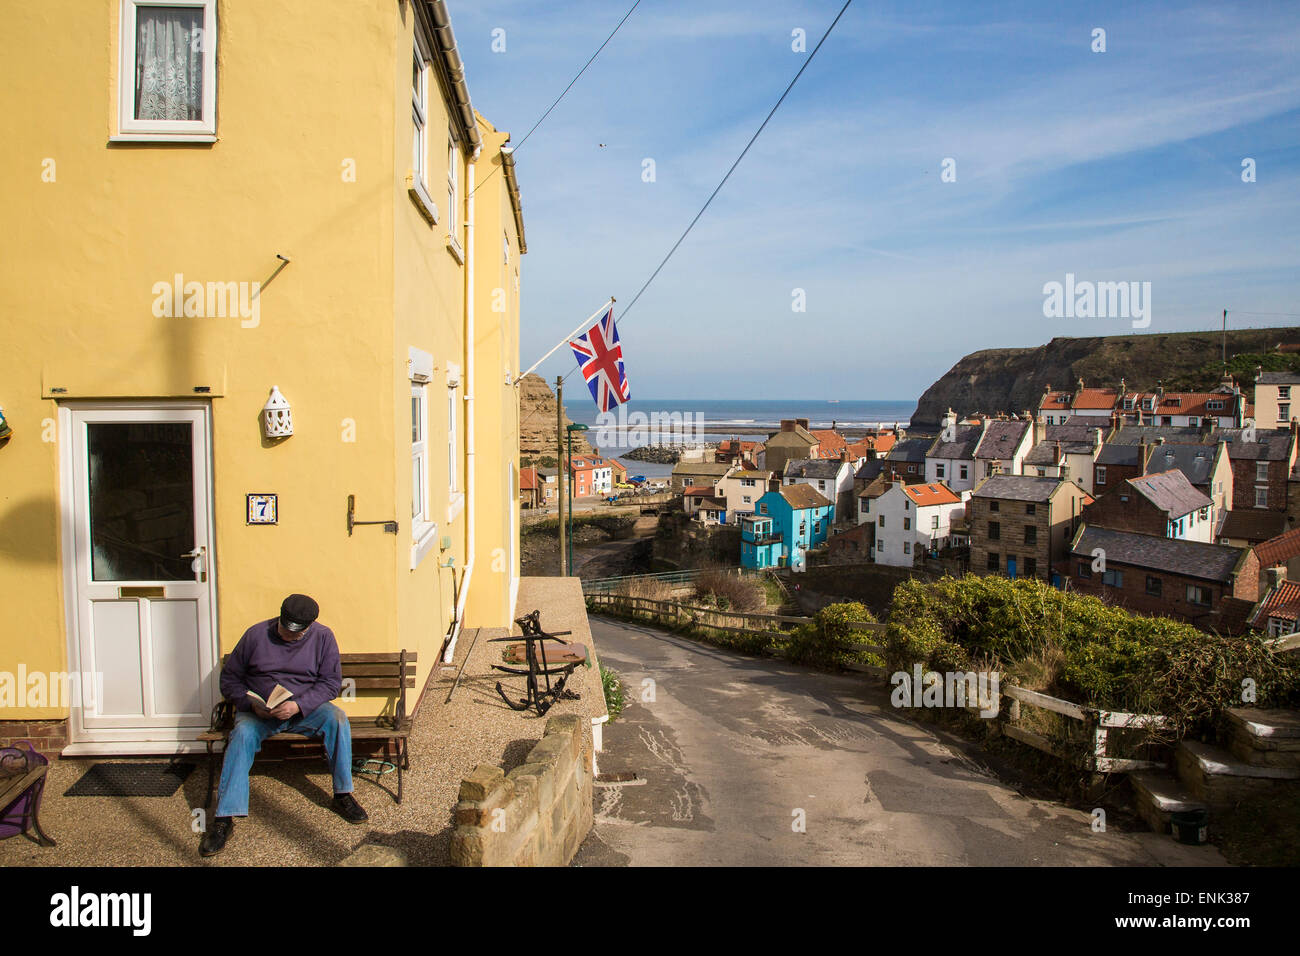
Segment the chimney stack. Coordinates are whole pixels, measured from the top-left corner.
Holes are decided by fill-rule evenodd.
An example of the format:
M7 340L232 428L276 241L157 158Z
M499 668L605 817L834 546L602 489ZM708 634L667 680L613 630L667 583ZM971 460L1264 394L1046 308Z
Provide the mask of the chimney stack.
M1267 570L1267 578L1270 590L1275 590L1281 587L1285 580L1286 570L1285 564L1277 566L1271 567Z
M780 423L780 431L785 432L790 432L794 431L795 425L795 420L789 419L782 419Z

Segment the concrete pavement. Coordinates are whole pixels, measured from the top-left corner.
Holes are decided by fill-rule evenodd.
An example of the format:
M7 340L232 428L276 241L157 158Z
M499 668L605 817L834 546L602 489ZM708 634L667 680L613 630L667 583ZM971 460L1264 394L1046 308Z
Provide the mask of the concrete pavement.
M942 738L931 728L911 722L890 705L886 691L858 676L823 673L700 644L648 627L592 617L591 628L605 665L620 672L629 700L621 719L607 725L598 767L602 774L636 773L638 780L596 789L596 826L576 857L574 865L1225 865L1216 848L1179 845L1170 837L1147 832L1093 831L1089 814L1057 803L1025 797L981 767L975 747Z

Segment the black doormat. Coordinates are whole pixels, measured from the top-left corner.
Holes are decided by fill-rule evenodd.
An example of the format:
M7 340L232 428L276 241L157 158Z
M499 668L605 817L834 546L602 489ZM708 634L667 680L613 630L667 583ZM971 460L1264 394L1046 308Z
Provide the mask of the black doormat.
M96 763L65 792L64 796L102 796L117 797L144 796L168 797L174 795L196 765L189 762L128 762L124 763Z

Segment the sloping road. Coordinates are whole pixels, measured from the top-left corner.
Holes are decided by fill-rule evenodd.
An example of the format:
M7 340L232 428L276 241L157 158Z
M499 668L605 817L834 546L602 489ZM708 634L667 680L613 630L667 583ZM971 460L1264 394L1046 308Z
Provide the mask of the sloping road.
M620 672L629 700L621 718L606 726L599 768L602 775L632 770L644 784L596 787L596 822L574 865L1225 865L1213 847L1189 847L1150 832L1093 831L1089 814L1052 802L1025 797L978 766L975 750L910 721L890 705L886 691L858 677L829 674L736 654L643 626L592 617L592 631L602 663Z

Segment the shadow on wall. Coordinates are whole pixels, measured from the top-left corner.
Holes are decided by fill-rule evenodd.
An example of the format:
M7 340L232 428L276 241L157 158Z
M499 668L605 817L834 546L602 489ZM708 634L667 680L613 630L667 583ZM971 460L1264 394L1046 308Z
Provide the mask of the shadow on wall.
M26 564L56 564L58 560L58 513L57 504L53 496L33 496L7 505L0 513L0 556Z

